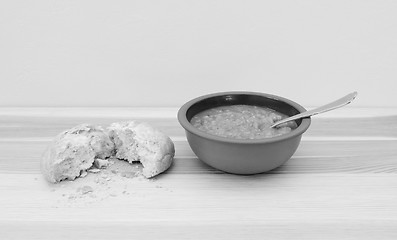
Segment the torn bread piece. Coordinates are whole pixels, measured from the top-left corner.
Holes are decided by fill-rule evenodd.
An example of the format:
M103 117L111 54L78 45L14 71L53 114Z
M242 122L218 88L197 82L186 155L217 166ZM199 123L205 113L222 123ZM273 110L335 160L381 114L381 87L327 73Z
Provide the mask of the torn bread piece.
M142 174L147 178L153 177L167 170L171 165L174 157L175 151L174 145L171 139L166 135L157 129L146 123L135 121L131 121L129 122L119 122L111 124L107 129L110 139L114 142L116 150L116 157L119 159L124 159L131 163L139 161L143 166L143 170Z
M96 158L94 161L93 166L97 169L103 169L108 167L113 163L115 163L108 160L109 159L104 159Z
M47 180L54 183L64 180L73 180L92 166L96 158L104 159L113 155L114 155L114 144L109 137L101 127L94 126L87 124L81 124L63 132L56 136L44 153L41 162L41 170Z

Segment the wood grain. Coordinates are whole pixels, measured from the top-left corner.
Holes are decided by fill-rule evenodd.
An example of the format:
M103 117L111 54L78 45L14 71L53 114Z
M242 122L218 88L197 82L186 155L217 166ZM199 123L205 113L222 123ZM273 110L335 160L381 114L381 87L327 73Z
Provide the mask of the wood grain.
M286 164L266 174L243 176L227 174L205 165L192 152L176 119L176 109L150 108L125 109L121 108L113 109L34 108L30 109L5 108L0 111L0 239L110 239L292 239L397 239L397 109L386 109L375 115L373 109L359 109L356 115L354 109L342 115L313 118L311 127L305 134L296 153ZM44 182L39 170L40 156L52 138L62 130L84 122L103 125L116 121L135 119L149 122L171 136L176 145L176 155L174 165L167 172L152 180L116 175L109 180L103 178L112 173L89 174L86 178L54 185ZM86 194L81 193L82 186L91 186L94 191ZM124 169L135 171L135 166L117 162Z

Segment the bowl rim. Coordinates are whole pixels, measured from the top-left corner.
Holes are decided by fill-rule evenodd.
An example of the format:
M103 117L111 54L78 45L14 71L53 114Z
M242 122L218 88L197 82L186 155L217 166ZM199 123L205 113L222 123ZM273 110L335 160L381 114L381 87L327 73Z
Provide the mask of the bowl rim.
M220 142L243 144L257 144L272 143L281 141L296 137L303 134L309 127L311 123L311 117L302 118L302 122L297 128L292 130L291 132L274 137L258 139L236 139L223 137L207 133L194 127L187 119L186 114L190 107L195 104L205 99L215 97L226 95L253 95L271 99L277 101L281 101L297 109L300 113L307 111L304 107L293 101L289 99L276 95L261 92L245 91L228 91L224 92L220 92L212 93L200 96L193 99L187 102L183 105L180 108L177 115L178 120L182 127L187 131L198 136L215 141Z

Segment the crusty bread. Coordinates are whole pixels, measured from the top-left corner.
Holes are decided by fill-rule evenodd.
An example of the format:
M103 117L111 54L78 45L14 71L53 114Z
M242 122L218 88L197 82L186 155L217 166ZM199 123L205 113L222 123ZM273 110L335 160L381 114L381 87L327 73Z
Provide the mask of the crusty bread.
M131 163L137 161L141 162L143 166L143 175L148 178L155 176L165 171L171 166L175 152L174 145L170 138L163 133L146 123L133 121L129 122L120 122L111 124L106 131L100 127L86 124L82 124L65 131L56 136L44 153L41 162L41 170L47 180L54 183L64 180L73 180L78 177L94 165L96 159L105 159L112 156L126 160Z
M47 180L51 182L58 182L64 180L73 180L93 165L95 158L106 158L112 156L114 153L114 144L101 127L94 126L87 124L82 124L63 132L56 136L54 140L50 144L43 155L41 163L41 170Z
M119 159L124 159L131 163L137 161L141 162L143 166L143 175L148 178L152 177L166 170L171 166L175 152L174 144L168 136L146 123L134 121L128 122L119 122L111 124L108 128L108 133L111 139L115 144L116 150L116 157Z

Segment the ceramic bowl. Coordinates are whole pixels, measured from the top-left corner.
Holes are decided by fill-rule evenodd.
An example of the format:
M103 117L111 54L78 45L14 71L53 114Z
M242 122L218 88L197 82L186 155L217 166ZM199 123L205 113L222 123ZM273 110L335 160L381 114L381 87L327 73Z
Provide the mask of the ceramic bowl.
M267 107L284 114L290 116L307 111L304 107L288 99L278 96L264 93L254 92L233 91L231 92L222 92L210 94L198 97L184 104L178 111L178 121L185 130L186 136L190 147L200 160L213 167L222 171L235 174L251 174L264 173L280 166L290 159L297 149L300 143L302 135L310 126L311 120L309 117L295 121L298 127L290 132L279 136L268 138L251 140L226 138L210 134L200 130L193 126L190 121L197 113L215 107L241 104Z

